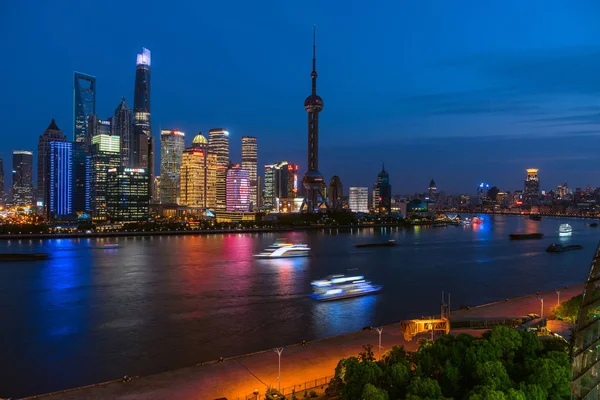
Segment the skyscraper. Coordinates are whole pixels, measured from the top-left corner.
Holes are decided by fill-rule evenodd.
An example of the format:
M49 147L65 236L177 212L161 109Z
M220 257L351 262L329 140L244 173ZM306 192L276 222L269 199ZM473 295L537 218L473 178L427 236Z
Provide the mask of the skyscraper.
M304 103L305 110L308 112L308 170L305 174L303 180L303 185L306 190L306 195L302 208L306 207L305 210L310 213L318 209L324 201L323 195L321 191L324 184L324 180L323 176L318 170L318 117L323 108L323 101L321 97L317 95L317 81L316 60L316 29L315 27L313 41L313 54L311 80L312 80L312 93L306 99Z
M178 204L179 185L180 171L182 163L182 156L185 146L185 133L177 130L161 130L161 180L160 199L162 204Z
M14 150L13 153L12 188L12 203L16 206L31 206L33 201L33 182L32 175L33 153L29 151L18 150Z
M363 213L369 213L369 198L368 187L349 187L349 207L352 212Z
M437 191L436 184L433 178L432 178L429 184L428 191L428 195L429 199L431 202L435 202L437 199Z
M92 137L91 150L91 167L90 190L90 208L93 218L97 220L104 220L106 217L106 209L107 173L108 169L119 167L121 163L120 140L119 136L106 134L99 134Z
M142 47L141 53L137 54L134 97L134 154L134 166L138 168L145 168L151 180L153 173L153 161L151 155L153 151L150 105L150 76L151 54L150 50Z
M48 184L50 176L49 163L49 151L51 142L66 142L67 138L56 124L54 119L52 119L51 123L39 138L38 143L37 184L37 190L36 201L38 205L41 205L41 211L44 215L49 216L49 211L48 207L50 194Z
M217 155L216 191L216 210L221 211L225 211L227 207L226 201L227 181L226 183L227 171L229 164L229 132L221 128L217 128L209 130L209 138L208 151Z
M278 199L292 199L296 197L298 186L297 177L298 165L289 163L286 161L282 161L270 165L266 165L264 170L265 180L263 196L263 201L265 208L272 210L277 208Z
M249 190L250 183L249 174L247 170L242 169L240 165L235 165L227 170L227 212L246 212L250 211L250 188Z
M376 211L381 214L387 214L391 212L391 186L389 180L389 175L387 171L386 172L383 164L382 166L382 171L378 175L377 180L376 191L378 198L376 199L377 203Z
M89 118L92 114L96 114L96 78L92 76L77 72L74 72L74 142L81 144L84 151L88 151L90 140L90 133L88 128Z
M189 207L215 208L216 194L215 188L216 180L216 155L208 152L208 141L200 132L193 140L192 146L183 152L180 177L180 203Z
M147 221L149 216L149 190L148 186L149 178L145 169L137 168L118 167L107 170L107 219L110 221L121 221L125 222L136 221Z
M335 174L331 179L329 187L328 199L329 201L330 209L334 211L339 211L342 207L343 188L340 177Z
M540 183L538 173L539 169L532 168L526 169L527 175L524 184L524 199L527 204L536 204L538 201L541 194L540 189Z
M90 192L91 170L91 158L83 143L74 143L72 150L72 160L73 164L72 171L73 182L72 187L72 201L73 213L80 215L89 213L90 209Z
M121 166L132 167L134 158L133 150L134 140L134 130L132 112L125 101L125 97L123 97L121 102L115 111L113 121L113 134L120 138Z
M72 158L73 152L73 143L64 141L50 141L48 148L48 156L47 165L48 179L47 183L48 201L47 209L48 218L55 219L61 216L66 216L73 213L72 202L73 198L72 194L73 176L73 162Z
M242 169L247 170L249 175L250 183L250 196L251 208L253 209L257 208L259 203L258 199L257 182L257 137L243 136L242 139Z

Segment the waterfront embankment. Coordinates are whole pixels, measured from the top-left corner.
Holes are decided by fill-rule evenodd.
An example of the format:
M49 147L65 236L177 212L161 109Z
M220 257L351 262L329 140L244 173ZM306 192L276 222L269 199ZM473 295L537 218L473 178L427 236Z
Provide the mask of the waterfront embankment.
M77 399L132 399L136 398L153 399L211 399L226 398L230 400L243 399L256 390L263 396L268 386L278 387L278 355L270 350L260 352L204 363L189 367L137 378L125 382L121 380L43 395L30 397L26 399L72 400ZM339 359L357 355L365 344L372 344L377 357L379 334L372 330L364 330L347 334L285 347L281 356L281 388L302 384L308 381L332 375ZM542 303L544 315L550 315L550 309L556 305L557 295L556 291L548 291L459 310L452 311L451 318L456 319L500 318L521 317L531 313L541 313ZM400 323L383 326L381 338L382 353L397 345L402 345L409 350L416 350L420 337L430 337L427 333L408 342L404 339ZM563 302L582 292L583 285L560 288L560 297ZM455 330L450 333L467 333L480 336L485 330ZM277 334L272 331L265 331L264 334ZM541 297L545 299L544 303L539 302Z

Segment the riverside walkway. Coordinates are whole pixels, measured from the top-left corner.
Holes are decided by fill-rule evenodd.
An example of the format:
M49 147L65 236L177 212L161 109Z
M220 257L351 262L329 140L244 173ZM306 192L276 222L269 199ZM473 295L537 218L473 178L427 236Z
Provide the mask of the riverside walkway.
M178 399L211 400L225 397L229 400L244 399L256 389L264 397L265 389L269 386L277 387L277 377L278 355L272 351L267 351L226 359L222 362L212 362L137 378L127 382L116 381L98 385L28 398L60 400L83 399ZM307 381L333 375L335 367L341 358L357 355L365 344L372 344L375 356L378 356L378 333L374 331L361 331L348 334L286 347L281 356L281 388L302 384ZM519 317L532 313L540 314L541 305L537 293L527 296L470 308L469 310L456 310L451 313L451 319L465 319ZM420 337L430 337L427 333L408 342L404 340L400 323L384 326L382 334L382 353L388 350L395 345L402 345L408 350L416 350ZM550 309L556 305L558 295L553 291L538 293L544 299L544 316L550 316ZM583 284L560 289L560 300L564 301L582 292ZM485 330L452 330L453 335L462 332L480 336Z

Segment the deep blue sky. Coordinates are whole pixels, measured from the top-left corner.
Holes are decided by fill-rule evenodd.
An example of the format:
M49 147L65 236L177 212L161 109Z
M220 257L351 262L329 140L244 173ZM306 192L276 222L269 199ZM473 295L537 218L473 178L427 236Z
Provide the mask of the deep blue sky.
M594 1L425 1L353 1L296 2L279 0L214 2L182 1L0 1L0 122L4 134L0 151L8 177L14 149L37 149L37 139L54 116L59 127L71 138L73 129L72 83L74 70L97 76L97 110L101 117L111 116L123 95L132 106L136 54L142 45L152 50L152 119L156 138L160 127L184 130L189 143L196 132L224 126L231 132L233 161L239 161L241 135L253 135L259 137L259 166L286 158L306 168L306 116L302 102L310 92L312 25L317 24L319 89L325 105L320 117L320 169L327 179L337 173L345 186L372 185L383 161L390 173L394 193L423 192L433 176L440 190L473 192L482 179L505 190L521 189L526 167L539 167L542 186L547 189L565 181L571 186L599 185L600 57L600 3Z

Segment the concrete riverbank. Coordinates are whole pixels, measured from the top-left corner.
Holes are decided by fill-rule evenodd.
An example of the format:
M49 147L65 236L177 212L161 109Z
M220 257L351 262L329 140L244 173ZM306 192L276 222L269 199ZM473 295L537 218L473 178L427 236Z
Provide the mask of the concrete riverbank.
M143 377L135 378L127 382L117 381L28 398L37 399L69 400L74 399L165 399L216 399L224 397L230 400L243 399L257 389L262 396L268 386L277 387L278 355L271 350L252 354L229 358L221 362L215 361ZM281 355L281 388L300 385L305 382L333 375L335 367L341 358L357 355L365 344L372 344L377 357L378 332L367 330L286 347ZM538 296L544 298L544 316L550 315L550 309L555 306L558 297L555 290L521 297L455 311L451 313L451 319L466 319L519 317L532 313L541 313L541 305ZM384 326L382 334L382 353L397 345L402 345L409 350L416 350L420 337L430 337L425 334L408 342L404 340L400 323ZM583 284L560 289L560 299L564 301L582 292ZM485 330L456 330L451 333L467 333L480 336Z

